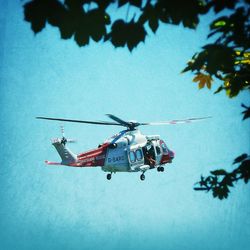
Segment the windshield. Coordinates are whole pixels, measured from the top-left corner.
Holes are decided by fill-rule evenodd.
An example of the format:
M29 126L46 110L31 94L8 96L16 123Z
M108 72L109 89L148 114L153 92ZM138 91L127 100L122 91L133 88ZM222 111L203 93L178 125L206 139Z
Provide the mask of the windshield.
M164 141L161 141L161 146L164 153L168 153L168 149Z

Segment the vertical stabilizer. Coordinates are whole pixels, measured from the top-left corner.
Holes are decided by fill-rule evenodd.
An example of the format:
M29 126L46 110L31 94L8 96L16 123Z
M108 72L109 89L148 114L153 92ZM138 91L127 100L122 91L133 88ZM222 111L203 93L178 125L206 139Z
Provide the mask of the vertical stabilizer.
M56 149L62 160L61 164L64 165L68 165L73 163L76 162L77 158L77 156L69 150L66 146L66 140L60 139L57 139L53 140L52 144Z

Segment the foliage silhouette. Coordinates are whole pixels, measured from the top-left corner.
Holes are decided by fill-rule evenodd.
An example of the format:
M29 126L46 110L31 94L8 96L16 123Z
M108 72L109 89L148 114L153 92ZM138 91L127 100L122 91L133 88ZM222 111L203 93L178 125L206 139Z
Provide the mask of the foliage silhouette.
M199 23L199 17L212 11L216 14L220 12L225 14L212 21L207 39L214 38L214 42L203 45L202 51L195 53L182 72L192 71L195 75L193 81L198 83L199 90L206 86L210 89L215 79L221 84L214 93L225 92L229 98L235 97L242 91L250 91L250 0L168 0L97 0L30 0L24 4L24 19L31 24L31 28L35 34L40 32L49 24L58 28L62 39L74 39L78 46L87 46L91 40L95 42L109 42L115 47L127 47L131 52L140 42L144 42L149 31L156 33L161 24L181 25L185 28L195 29ZM236 169L229 173L224 170L211 171L212 175L205 178L201 176L200 187L195 187L195 190L212 190L214 196L220 199L227 198L230 187L241 178L247 183L249 179L249 157L246 153L235 159L235 163L241 164ZM112 11L112 7L127 8L127 15L113 20ZM250 108L243 104L243 120L250 117ZM134 17L127 21L129 11Z
M246 154L242 154L242 155L238 157L234 160L233 164L237 164L240 163L240 165L235 169L231 172L227 172L227 171L223 169L219 169L214 171L210 171L211 175L205 178L201 175L201 180L196 184L199 184L199 187L195 187L194 189L198 191L202 190L203 191L208 191L212 190L213 196L218 198L222 200L223 199L228 197L229 191L230 193L229 187L233 187L233 184L237 182L238 180L243 179L245 183L249 183L248 182L250 178L250 156Z
M250 118L250 107L245 106L247 105L241 104L242 107L245 108L245 109L246 110L241 113L244 114L243 119L244 120L248 118Z
M250 88L249 74L250 68L250 15L249 0L242 1L238 0L191 0L187 1L179 0L166 1L162 0L149 0L145 1L139 0L108 0L104 1L98 0L67 0L63 1L55 0L33 0L24 4L24 12L25 20L31 23L31 27L35 34L43 30L47 23L58 28L62 39L69 39L73 37L76 43L80 46L85 46L89 44L90 40L97 42L111 42L114 47L127 47L131 52L140 42L144 42L147 35L147 28L150 28L154 34L159 27L159 24L169 24L178 25L182 23L184 27L195 29L199 22L199 16L208 13L211 9L216 13L226 9L231 9L230 14L221 16L213 21L210 25L210 32L207 38L216 37L216 41L203 46L202 51L194 55L182 72L191 71L195 73L194 81L199 83L199 88L203 88L206 86L210 89L215 77L222 83L215 92L216 94L225 89L227 95L231 98L238 95L239 92ZM110 6L116 6L119 8L127 8L133 6L134 16L129 22L126 17L119 17L113 21L110 14Z

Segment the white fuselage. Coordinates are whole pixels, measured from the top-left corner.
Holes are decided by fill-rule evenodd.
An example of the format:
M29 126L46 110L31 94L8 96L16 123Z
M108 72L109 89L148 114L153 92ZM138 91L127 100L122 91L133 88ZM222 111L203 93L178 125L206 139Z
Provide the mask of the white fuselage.
M159 145L159 136L146 136L142 134L139 130L135 130L131 131L123 131L117 136L108 140L111 146L108 148L107 152L104 166L102 168L103 171L110 172L130 172L145 171L151 167L145 164L145 156L143 151L143 147L145 147L150 143L154 147L155 153L155 159L156 163L155 166L158 166L160 163L162 152L160 151L156 152L155 148Z

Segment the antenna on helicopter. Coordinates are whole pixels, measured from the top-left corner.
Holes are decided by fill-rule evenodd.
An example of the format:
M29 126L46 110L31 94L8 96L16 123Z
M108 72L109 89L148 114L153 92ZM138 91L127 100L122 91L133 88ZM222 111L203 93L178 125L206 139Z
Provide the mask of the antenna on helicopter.
M65 137L64 128L63 124L62 126L61 124L60 126L62 137Z
M65 145L66 145L67 141L66 136L65 138L64 127L63 125L60 125L61 132L62 136L61 143Z
M61 141L62 144L66 145L66 143L74 143L77 141L73 139L68 139L65 137L65 133L64 126L62 125L60 125L61 132L62 136Z

